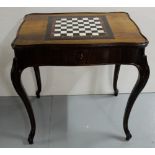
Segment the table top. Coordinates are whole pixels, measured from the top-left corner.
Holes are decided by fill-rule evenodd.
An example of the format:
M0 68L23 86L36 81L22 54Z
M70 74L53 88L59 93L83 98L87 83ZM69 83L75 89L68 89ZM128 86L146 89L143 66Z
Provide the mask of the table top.
M110 45L114 45L118 44L123 45L127 45L146 46L148 43L148 41L140 31L140 30L133 20L129 17L128 13L122 12L111 12L107 13L35 13L26 15L21 25L18 30L16 37L12 45L13 47L18 46L24 45L57 44L93 44Z

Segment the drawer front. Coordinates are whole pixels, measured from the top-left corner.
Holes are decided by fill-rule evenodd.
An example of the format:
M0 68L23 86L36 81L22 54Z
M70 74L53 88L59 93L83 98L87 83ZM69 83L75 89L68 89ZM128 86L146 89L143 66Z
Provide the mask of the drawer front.
M117 47L119 48L113 47L91 47L87 48L81 47L71 47L73 48L67 47L59 47L55 48L51 47L42 47L38 48L25 48L21 50L15 50L16 56L24 66L32 66L36 65L41 66L69 66L73 66L94 65L110 64L123 63L131 63L138 60L135 60L135 55L139 54L139 49L131 48L123 48Z

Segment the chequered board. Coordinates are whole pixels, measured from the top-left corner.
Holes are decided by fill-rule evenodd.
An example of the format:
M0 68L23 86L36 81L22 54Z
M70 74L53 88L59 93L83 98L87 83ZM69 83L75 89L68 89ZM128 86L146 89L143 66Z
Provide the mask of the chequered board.
M112 36L109 30L110 28L105 18L98 17L94 16L86 17L79 16L81 17L72 16L74 17L57 17L53 18L51 17L49 21L50 22L48 27L49 35L48 39L87 39L103 38L107 38L112 37Z
M57 19L55 24L54 31L53 35L56 37L64 36L66 37L83 36L97 36L101 35L105 32L98 17L93 17L89 18L87 17L77 18L73 17L73 18L66 19L68 18L63 18Z

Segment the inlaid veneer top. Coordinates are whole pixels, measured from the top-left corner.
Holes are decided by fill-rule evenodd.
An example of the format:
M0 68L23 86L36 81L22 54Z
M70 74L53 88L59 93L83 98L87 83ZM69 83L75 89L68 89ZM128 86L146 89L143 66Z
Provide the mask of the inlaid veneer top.
M23 22L18 30L17 35L12 45L14 47L17 45L27 45L48 44L102 44L108 45L119 44L142 45L147 45L148 41L141 33L138 27L131 19L127 13L121 12L114 12L110 13L48 13L44 14L40 13L26 15Z

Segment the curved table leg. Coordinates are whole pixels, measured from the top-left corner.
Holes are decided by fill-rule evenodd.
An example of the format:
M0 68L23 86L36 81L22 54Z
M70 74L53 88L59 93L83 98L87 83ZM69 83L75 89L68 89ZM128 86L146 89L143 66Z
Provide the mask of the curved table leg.
M130 140L130 139L132 136L128 128L128 122L130 113L134 103L141 91L142 91L148 80L150 72L146 57L144 57L142 61L142 64L138 65L135 66L137 67L139 74L138 79L129 97L125 111L124 116L123 125L124 131L126 135L126 140Z
M35 133L36 127L35 120L32 108L30 102L24 89L22 85L21 78L21 74L23 70L21 69L20 68L16 59L17 58L14 58L12 67L11 72L11 77L12 83L16 91L21 98L24 103L25 106L30 120L31 128L28 139L29 144L33 144L33 141Z
M120 65L115 65L114 76L113 83L114 95L117 96L119 91L118 92L117 85L118 77L120 69Z
M36 92L37 99L38 98L40 98L41 86L41 79L39 67L37 66L38 67L34 67L35 74L37 83L38 89Z

